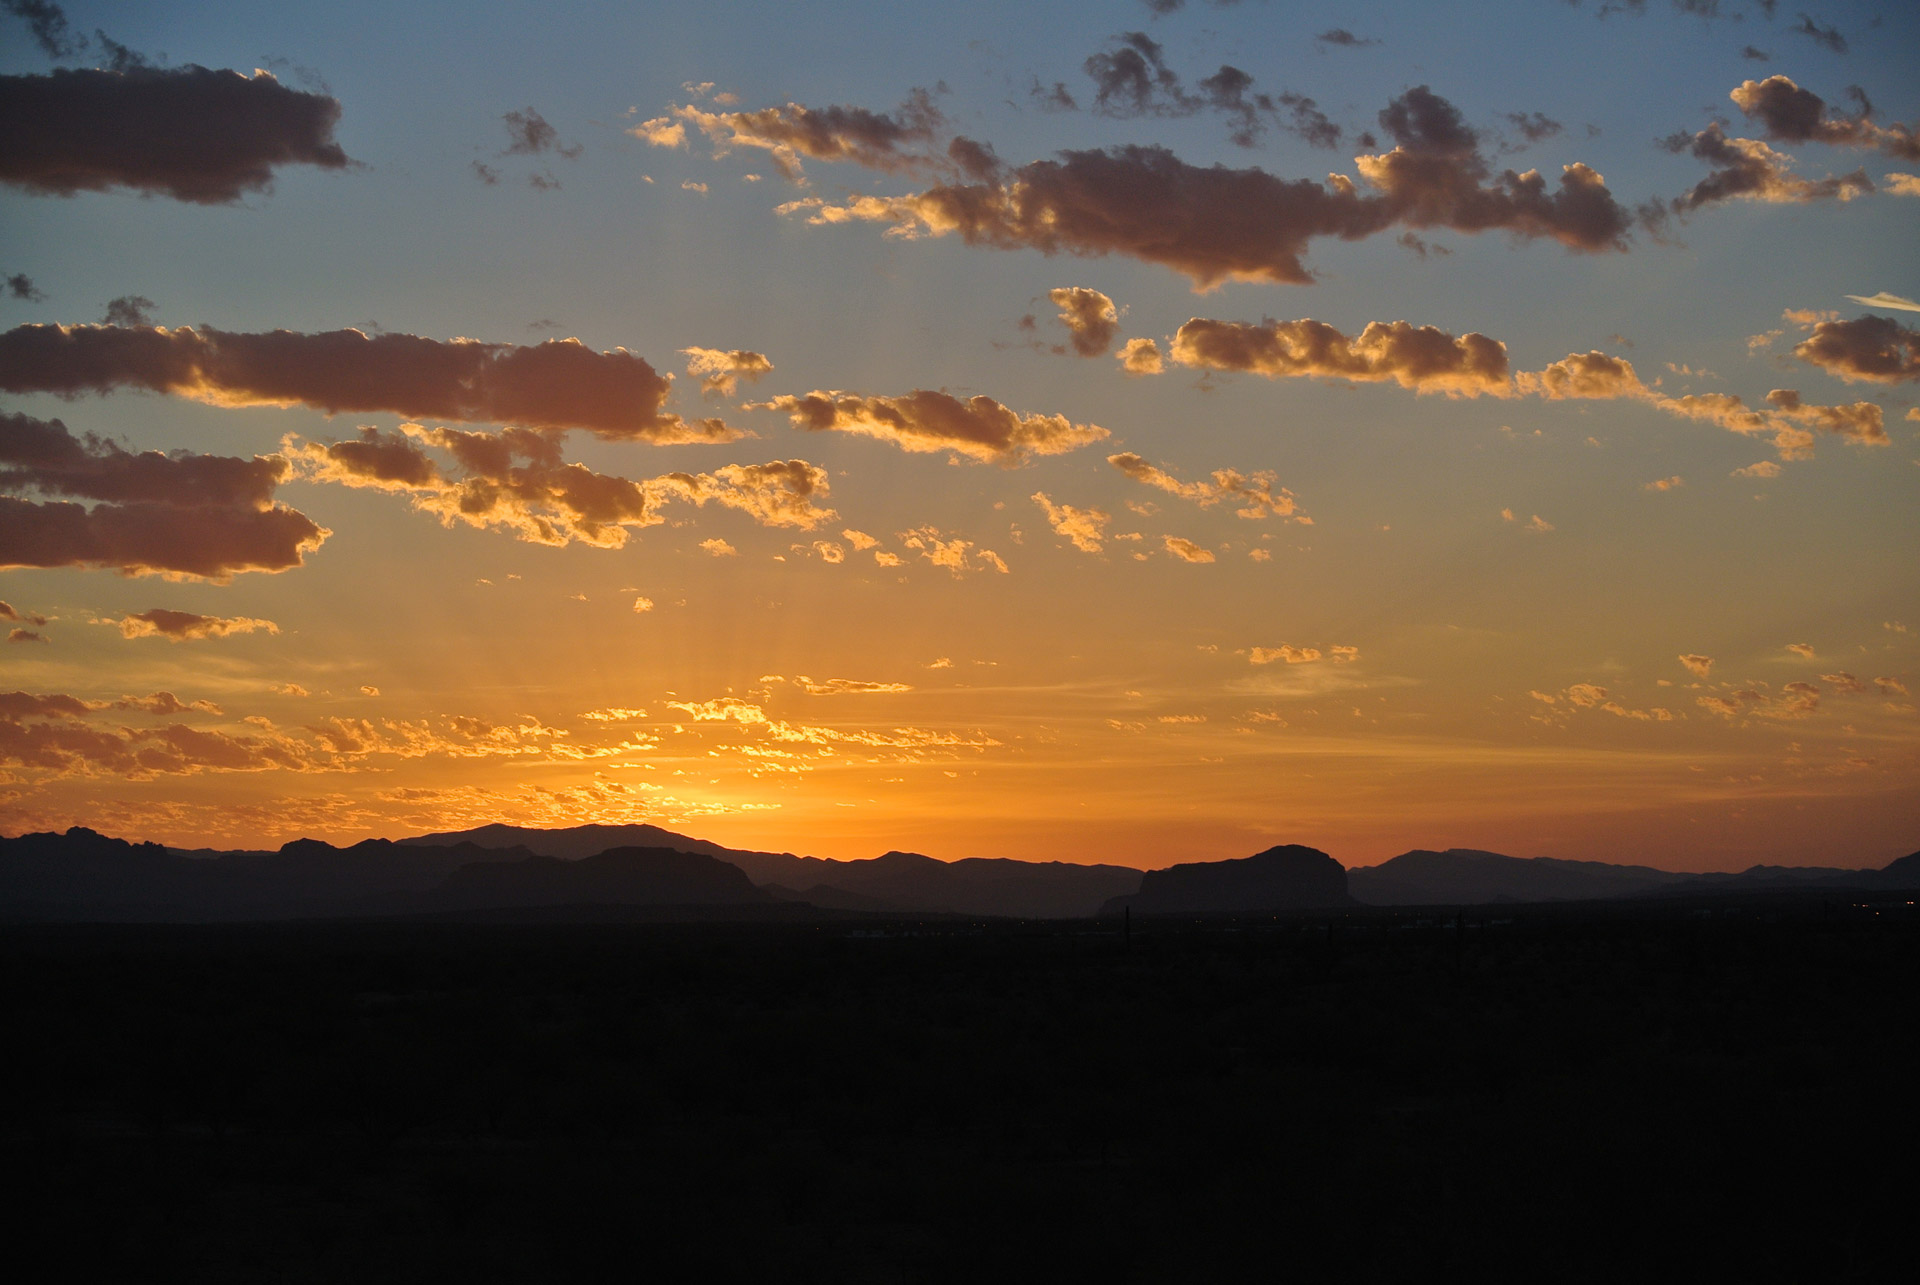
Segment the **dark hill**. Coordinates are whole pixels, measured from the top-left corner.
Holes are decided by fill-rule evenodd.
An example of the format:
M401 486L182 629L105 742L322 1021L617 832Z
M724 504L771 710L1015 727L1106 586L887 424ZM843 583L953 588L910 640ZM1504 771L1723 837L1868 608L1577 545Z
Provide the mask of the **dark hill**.
M1092 917L1110 897L1131 893L1139 887L1140 871L1129 867L969 857L951 862L897 850L872 859L844 860L735 849L649 825L606 826L592 825L547 830L491 824L467 831L425 835L398 841L417 848L467 841L485 847L515 845L545 856L575 860L617 846L660 847L712 856L742 869L755 885L779 887L781 899L807 899L795 889L821 889L821 907L915 913L947 913L1035 918Z
M1254 913L1353 906L1347 885L1347 872L1327 853L1300 845L1277 846L1248 858L1204 863L1186 863L1145 873L1137 895L1113 898L1102 912L1112 914L1126 908L1145 914Z
M518 861L478 862L462 866L420 904L421 909L458 910L567 905L626 906L758 906L774 903L773 896L755 887L741 870L715 858L661 847L621 847L576 860L534 855Z
M1689 876L1647 867L1547 858L1526 859L1470 849L1449 849L1444 851L1414 850L1378 865L1349 870L1349 890L1363 904L1390 906L1459 905L1601 899L1632 896L1687 882Z

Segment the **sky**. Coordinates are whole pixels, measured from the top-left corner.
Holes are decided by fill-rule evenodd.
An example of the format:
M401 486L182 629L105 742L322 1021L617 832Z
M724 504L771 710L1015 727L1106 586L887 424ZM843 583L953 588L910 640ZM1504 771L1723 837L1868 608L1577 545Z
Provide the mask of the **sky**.
M1358 867L1409 849L1458 847L1700 870L1775 864L1878 866L1920 845L1920 205L1920 9L1897 3L1533 0L1455 6L1130 0L1048 4L5 4L0 4L0 745L0 833L84 826L178 846L253 847L510 824L653 823L732 845L855 859L887 850L1157 867L1303 842Z

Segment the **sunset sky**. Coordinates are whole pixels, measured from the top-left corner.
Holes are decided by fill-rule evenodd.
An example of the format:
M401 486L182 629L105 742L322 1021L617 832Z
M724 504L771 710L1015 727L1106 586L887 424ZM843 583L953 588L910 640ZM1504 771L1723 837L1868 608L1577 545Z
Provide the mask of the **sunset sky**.
M1305 842L1353 867L1426 846L1725 870L1755 863L1882 865L1920 842L1920 9L1910 4L1516 0L1471 6L1112 0L1073 4L8 4L0 12L0 684L0 833L69 827L218 848L513 824L649 821L732 845L861 858L887 850L1162 866Z

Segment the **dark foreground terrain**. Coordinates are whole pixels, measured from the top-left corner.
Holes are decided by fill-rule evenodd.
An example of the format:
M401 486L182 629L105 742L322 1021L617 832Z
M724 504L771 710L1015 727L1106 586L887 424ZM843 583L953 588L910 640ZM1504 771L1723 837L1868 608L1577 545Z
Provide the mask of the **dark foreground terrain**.
M8 1258L59 1264L61 1278L216 1282L457 1279L1195 1280L1326 1271L1357 1279L1463 1274L1613 1280L1629 1268L1765 1279L1893 1279L1911 1251L1920 922L1903 894L1826 901L1504 910L1462 916L1333 911L1318 918L1134 922L1130 946L1115 925L927 921L734 925L426 924L13 927L1 939Z

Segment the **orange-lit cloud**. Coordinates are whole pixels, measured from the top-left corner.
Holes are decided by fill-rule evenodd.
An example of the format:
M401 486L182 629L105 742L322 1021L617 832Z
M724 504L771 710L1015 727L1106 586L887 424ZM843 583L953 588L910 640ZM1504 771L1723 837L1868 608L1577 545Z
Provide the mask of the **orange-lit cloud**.
M279 627L272 621L246 617L221 617L157 608L145 612L130 614L118 620L102 622L117 625L125 638L162 637L174 642L219 637L263 631L270 634L279 634Z
M225 204L270 187L276 168L297 163L338 170L352 164L332 136L342 108L332 96L289 89L264 70L250 76L190 64L172 69L139 65L112 70L59 68L45 75L0 75L0 120L11 122L0 150L0 181L33 193L65 196L120 187L199 204Z
M1226 502L1237 503L1236 514L1245 519L1260 519L1272 516L1290 517L1296 510L1296 498L1286 489L1275 490L1276 475L1268 470L1246 475L1232 469L1214 470L1209 481L1183 481L1131 451L1108 456L1110 464L1133 480L1205 506Z
M1148 338L1137 338L1127 341L1117 356L1124 370L1129 374L1144 375L1159 375L1164 369L1163 357L1155 340Z
M169 393L219 405L305 405L326 413L383 411L418 418L508 424L541 429L586 429L606 439L670 442L734 440L739 434L717 419L690 421L661 409L672 380L626 349L598 352L571 338L524 346L460 339L442 341L401 333L369 335L358 331L237 333L213 329L40 324L19 326L0 335L0 389L17 393L40 392L69 397L124 388Z
M1251 372L1272 378L1307 376L1370 382L1392 381L1420 392L1441 392L1452 396L1507 395L1510 391L1505 345L1476 332L1456 338L1430 326L1415 327L1404 321L1369 323L1358 337L1350 338L1328 324L1314 320L1268 321L1258 325L1194 318L1180 326L1169 352L1173 361L1200 369Z
M1705 655L1688 653L1680 655L1678 659L1682 666L1692 673L1701 678L1707 678L1715 662L1713 658Z
M687 368L689 375L701 378L703 392L728 397L733 396L740 381L755 382L775 368L765 355L747 350L724 350L690 347L680 351L689 358Z
M1215 553L1188 539L1167 534L1162 537L1163 545L1167 552L1181 561L1192 563L1212 563L1216 561Z
M1119 314L1111 298L1099 291L1080 287L1063 287L1050 290L1047 298L1060 309L1059 320L1069 329L1071 347L1080 356L1090 358L1102 356L1110 349L1118 330Z
M929 525L899 533L902 544L936 566L945 568L958 578L969 570L989 569L1006 575L1010 570L1004 560L992 550L978 547L973 542L943 533L937 528ZM899 565L898 558L887 562L879 552L875 559L883 566Z
M1669 151L1688 153L1710 165L1711 173L1670 205L1676 213L1686 214L1715 203L1735 199L1774 203L1804 203L1819 200L1848 200L1875 190L1864 170L1812 181L1792 173L1793 158L1756 139L1729 137L1717 121L1694 135L1676 134L1663 142Z
M1032 456L1062 454L1110 436L1103 427L1073 424L1063 415L1020 414L982 394L963 401L943 392L916 390L901 397L865 396L817 391L803 397L781 396L759 406L786 412L795 426L810 431L845 431L888 441L910 452L950 452L1013 466Z
M1864 112L1852 117L1833 114L1824 100L1783 75L1774 75L1763 81L1745 80L1728 95L1747 117L1761 122L1769 139L1792 143L1811 141L1836 146L1877 149L1896 158L1920 161L1920 142L1911 126L1898 123L1884 127L1874 124Z
M1111 515L1099 509L1080 509L1070 505L1055 505L1044 492L1036 492L1031 498L1042 508L1052 529L1055 533L1068 539L1076 548L1089 553L1103 552L1106 526L1111 520Z
M856 196L836 205L813 199L781 207L817 223L883 222L898 236L956 234L971 245L1093 256L1116 254L1173 268L1204 291L1232 279L1305 285L1313 279L1302 258L1315 237L1359 239L1399 226L1475 232L1505 230L1522 239L1549 238L1577 251L1598 252L1624 250L1630 218L1595 171L1580 163L1565 166L1556 187L1536 171L1495 173L1479 152L1479 137L1447 101L1420 85L1389 103L1379 121L1397 145L1387 153L1355 158L1366 191L1348 176L1334 175L1325 183L1281 179L1260 169L1192 166L1162 147L1132 146L1070 152L964 183L941 183L917 194L895 197Z
M878 113L863 108L837 105L814 110L797 103L750 112L708 112L692 105L672 108L667 116L646 121L628 132L656 146L675 147L684 144L688 125L706 135L720 155L740 147L765 151L778 171L791 181L805 181L800 156L828 162L848 162L887 172L929 164L928 150L943 117L925 91L916 91L894 114Z

